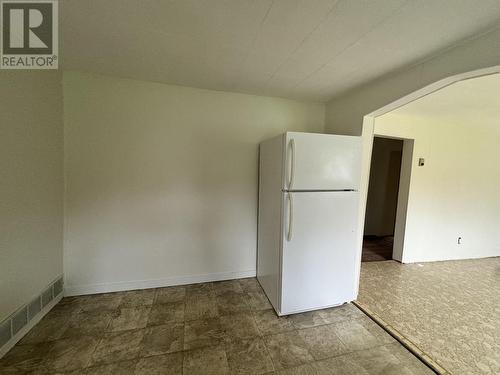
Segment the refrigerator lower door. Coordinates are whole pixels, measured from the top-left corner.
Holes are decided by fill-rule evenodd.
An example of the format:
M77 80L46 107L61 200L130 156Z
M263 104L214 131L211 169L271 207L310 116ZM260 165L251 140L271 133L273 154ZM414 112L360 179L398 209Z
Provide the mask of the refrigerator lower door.
M283 219L281 297L280 314L285 315L328 307L351 301L355 298L356 258L356 232L358 209L358 192L284 192L283 197Z

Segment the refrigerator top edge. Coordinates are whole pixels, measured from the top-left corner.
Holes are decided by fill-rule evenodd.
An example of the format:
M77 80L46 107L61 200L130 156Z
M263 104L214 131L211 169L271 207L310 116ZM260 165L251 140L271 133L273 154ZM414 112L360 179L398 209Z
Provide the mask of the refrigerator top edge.
M302 193L321 192L358 192L358 190L354 189L301 189L296 190L292 189L292 190L285 189L280 190L283 192L294 193L299 193L304 192Z
M283 134L281 134L281 136L286 135L284 136L291 135L299 134L308 135L314 135L331 137L346 138L350 138L354 139L355 138L362 138L362 136L349 135L345 135L328 133L324 133L306 132L300 132L288 131Z

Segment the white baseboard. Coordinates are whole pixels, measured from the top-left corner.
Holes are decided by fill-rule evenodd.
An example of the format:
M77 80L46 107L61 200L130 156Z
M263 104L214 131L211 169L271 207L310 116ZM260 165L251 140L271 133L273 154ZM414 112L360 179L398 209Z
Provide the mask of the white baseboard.
M47 314L63 297L63 293L61 293L51 301L32 319L4 345L0 349L0 359L18 342Z
M451 261L474 260L491 258L500 257L500 253L498 254L484 254L470 255L470 254L463 256L453 256L455 257L448 256L444 257L440 256L439 257L415 258L411 259L405 258L403 252L403 259L401 263L405 264L428 263L436 262Z
M228 272L199 275L180 276L157 279L129 281L79 285L69 285L65 284L64 293L65 296L71 296L103 293L142 289L166 287L170 286L191 284L244 278L256 276L256 270L250 270L246 271Z

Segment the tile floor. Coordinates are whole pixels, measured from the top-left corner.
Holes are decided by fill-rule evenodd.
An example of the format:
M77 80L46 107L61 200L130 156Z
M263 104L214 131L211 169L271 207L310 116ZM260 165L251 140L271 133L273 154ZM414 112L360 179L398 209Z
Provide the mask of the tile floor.
M500 257L483 259L424 263L420 264L401 264L394 261L362 263L359 302L380 317L385 323L389 324L445 369L455 375L490 374L500 374Z
M352 304L314 312L279 318L275 314L256 280L252 278L223 282L65 298L26 336L0 361L0 374L157 374L357 374L432 374L430 370Z

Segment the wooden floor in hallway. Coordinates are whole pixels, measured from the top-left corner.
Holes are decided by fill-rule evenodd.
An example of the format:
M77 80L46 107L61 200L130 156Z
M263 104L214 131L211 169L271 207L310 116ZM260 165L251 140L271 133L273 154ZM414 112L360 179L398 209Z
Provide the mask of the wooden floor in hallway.
M392 260L394 237L392 236L385 236L381 237L373 236L365 236L363 239L362 262L382 261L387 260Z

